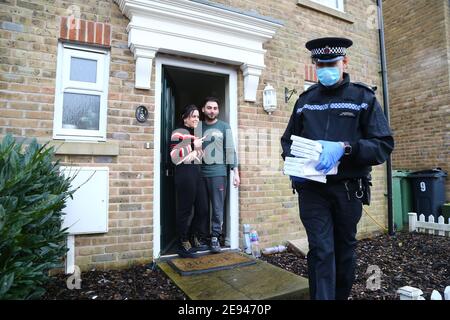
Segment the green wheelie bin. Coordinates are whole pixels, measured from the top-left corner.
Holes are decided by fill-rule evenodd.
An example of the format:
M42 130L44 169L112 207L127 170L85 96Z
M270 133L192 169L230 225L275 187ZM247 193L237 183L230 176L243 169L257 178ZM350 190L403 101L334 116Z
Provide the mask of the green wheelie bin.
M408 178L410 171L406 170L392 170L392 178L393 182L392 186L393 192L393 202L394 224L396 230L399 231L403 230L404 227L408 225L408 212L411 212L412 208L412 192L410 180Z

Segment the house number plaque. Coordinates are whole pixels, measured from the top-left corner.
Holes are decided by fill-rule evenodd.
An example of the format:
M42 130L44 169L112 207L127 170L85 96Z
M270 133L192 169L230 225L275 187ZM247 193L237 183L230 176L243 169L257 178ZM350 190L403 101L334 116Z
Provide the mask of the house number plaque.
M141 105L136 108L136 112L135 115L138 122L143 123L147 121L148 117L148 110L145 106Z

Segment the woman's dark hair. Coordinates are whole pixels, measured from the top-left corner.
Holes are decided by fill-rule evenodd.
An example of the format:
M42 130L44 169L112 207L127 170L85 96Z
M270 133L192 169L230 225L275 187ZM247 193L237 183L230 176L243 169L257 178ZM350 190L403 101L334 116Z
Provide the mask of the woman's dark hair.
M196 105L192 104L188 105L186 105L183 109L181 115L181 119L183 120L187 118L192 115L192 114L195 110L199 111Z

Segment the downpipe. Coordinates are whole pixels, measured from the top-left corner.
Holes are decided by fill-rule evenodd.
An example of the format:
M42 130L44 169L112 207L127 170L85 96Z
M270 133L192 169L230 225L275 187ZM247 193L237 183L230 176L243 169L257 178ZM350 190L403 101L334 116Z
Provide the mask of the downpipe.
M382 81L383 93L383 97L384 113L389 124L390 124L389 109L389 95L387 77L387 72L386 55L385 44L384 25L382 5L382 0L377 0L378 23L379 37L380 46L381 66ZM387 190L388 219L388 232L389 236L394 236L395 232L393 215L392 182L392 167L391 156L390 154L386 162Z

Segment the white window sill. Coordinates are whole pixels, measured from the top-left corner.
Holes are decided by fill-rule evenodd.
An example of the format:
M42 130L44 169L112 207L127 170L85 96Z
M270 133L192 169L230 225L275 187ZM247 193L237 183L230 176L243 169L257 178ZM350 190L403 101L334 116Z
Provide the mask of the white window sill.
M50 140L47 138L36 138L37 142L42 145L48 142L48 147L55 147L55 154L60 155L83 155L106 156L119 156L119 142L117 141L102 142L84 141L76 141L54 140ZM21 142L27 145L32 141L32 138L20 137L14 137L17 142ZM0 142L4 137L4 135L0 135Z
M355 18L354 20L353 16L348 13L344 12L325 6L318 3L307 0L297 0L297 5L311 9L328 15L339 19L351 24L355 23Z
M119 146L118 142L91 142L87 141L83 142L75 141L53 140L49 142L49 146L55 146L55 154L60 155L88 155L111 156L119 156Z

